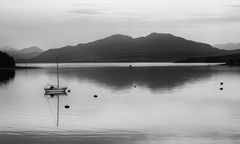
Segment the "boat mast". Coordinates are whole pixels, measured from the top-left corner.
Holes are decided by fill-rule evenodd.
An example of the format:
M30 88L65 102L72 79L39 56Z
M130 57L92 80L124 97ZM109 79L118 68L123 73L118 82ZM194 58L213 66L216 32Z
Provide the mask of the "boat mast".
M59 72L58 67L58 56L57 58L57 88L59 88L59 73L58 70Z
M59 124L59 95L57 95L58 100L57 107L57 128Z
M58 100L57 105L57 126L58 128L59 120L59 95L57 95ZM57 58L57 88L59 88L59 73L58 70L59 72L58 63L58 56Z

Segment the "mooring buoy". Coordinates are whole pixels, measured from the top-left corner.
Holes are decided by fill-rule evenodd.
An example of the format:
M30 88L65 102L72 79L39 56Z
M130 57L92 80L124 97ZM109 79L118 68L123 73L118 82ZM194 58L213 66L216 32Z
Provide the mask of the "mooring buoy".
M67 109L71 107L69 105L65 105L66 110Z

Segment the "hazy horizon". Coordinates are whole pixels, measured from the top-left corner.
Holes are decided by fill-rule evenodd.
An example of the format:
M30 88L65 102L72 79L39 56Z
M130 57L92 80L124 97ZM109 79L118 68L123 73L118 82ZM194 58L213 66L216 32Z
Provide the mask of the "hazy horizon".
M81 43L85 43L97 40L115 34L121 34L128 35L134 38L147 35L153 32L162 33L169 33L191 40L207 43L212 45L232 42L239 43L240 31L240 1L234 0L184 0L179 1L169 0L123 0L119 1L115 0L48 0L0 0L0 47L8 46L19 49L33 46L37 46L45 50L51 48L57 48L69 45L75 45Z

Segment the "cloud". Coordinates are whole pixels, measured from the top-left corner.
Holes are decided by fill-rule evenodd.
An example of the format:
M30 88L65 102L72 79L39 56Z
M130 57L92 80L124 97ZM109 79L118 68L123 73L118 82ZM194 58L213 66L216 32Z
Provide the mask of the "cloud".
M73 13L87 15L94 15L103 14L103 12L101 11L95 10L85 9L82 9L78 10L71 10L67 12Z

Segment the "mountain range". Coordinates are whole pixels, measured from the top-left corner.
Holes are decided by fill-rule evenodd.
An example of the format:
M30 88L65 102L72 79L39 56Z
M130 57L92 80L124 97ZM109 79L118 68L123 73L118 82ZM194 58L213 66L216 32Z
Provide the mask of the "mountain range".
M238 58L238 53L240 57L240 49L228 50L224 49L220 46L217 48L208 44L185 39L180 37L165 33L152 33L144 37L133 38L129 36L125 35L118 34L114 35L88 43L81 43L77 45L73 46L67 46L59 48L51 49L44 51L37 47L33 47L27 48L21 50L17 50L7 47L1 49L5 51L15 58L15 62L56 62L56 58L57 56L60 62L217 62L221 62L227 60L231 57Z
M177 61L191 57L199 57L216 56L228 54L234 54L240 52L239 50L225 50L216 48L204 43L187 40L183 38L175 36L171 34L159 33L152 33L144 37L134 38L128 36L119 34L108 37L95 41L88 43L83 44L79 44L75 46L67 46L60 48L50 49L29 60L32 62L56 62L56 56L58 56L60 62L173 62Z
M28 60L37 56L43 52L43 50L35 46L27 48L24 48L20 50L14 49L16 48L6 47L2 47L1 46L0 51L6 52L7 53L15 59L15 61L19 62Z

